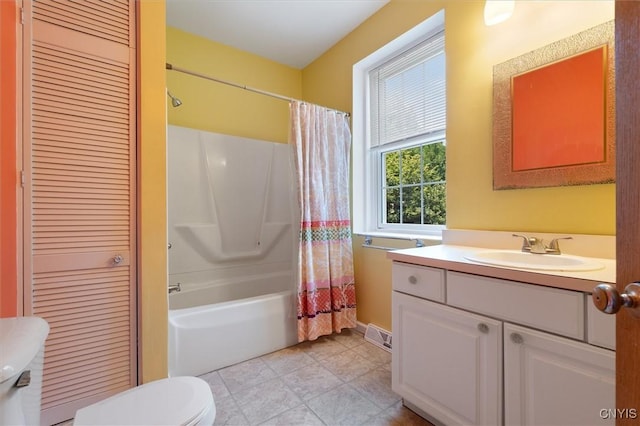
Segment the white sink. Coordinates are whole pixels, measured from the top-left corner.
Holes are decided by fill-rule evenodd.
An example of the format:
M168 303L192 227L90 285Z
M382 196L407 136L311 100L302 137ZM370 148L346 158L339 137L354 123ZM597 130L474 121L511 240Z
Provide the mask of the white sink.
M526 269L552 271L585 271L598 270L604 268L602 264L593 260L576 256L564 255L535 254L512 250L486 250L464 256L465 258L474 262L491 265L515 268L520 269Z

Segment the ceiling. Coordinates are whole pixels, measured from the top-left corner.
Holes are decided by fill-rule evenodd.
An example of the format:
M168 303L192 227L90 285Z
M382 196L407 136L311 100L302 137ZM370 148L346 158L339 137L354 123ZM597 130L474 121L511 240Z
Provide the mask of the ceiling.
M302 69L325 52L388 2L390 0L166 0L167 25L177 28L238 49L252 53L295 68Z

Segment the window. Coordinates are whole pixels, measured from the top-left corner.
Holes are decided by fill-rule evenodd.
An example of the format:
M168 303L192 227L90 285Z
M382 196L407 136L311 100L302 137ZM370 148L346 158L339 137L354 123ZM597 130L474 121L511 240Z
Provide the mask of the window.
M446 215L446 92L444 38L444 12L440 12L354 66L354 233L376 235L439 233L444 228Z
M441 140L435 142L418 145L407 148L383 152L380 156L381 162L379 166L384 175L380 188L380 197L383 201L383 209L380 219L379 228L392 224L435 225L445 225L445 192L446 188L445 173L445 142Z

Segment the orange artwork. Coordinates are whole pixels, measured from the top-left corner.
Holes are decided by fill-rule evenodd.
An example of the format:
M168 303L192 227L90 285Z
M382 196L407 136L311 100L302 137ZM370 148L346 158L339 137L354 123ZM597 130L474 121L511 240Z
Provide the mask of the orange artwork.
M512 77L512 133L513 171L517 171L602 162L605 160L605 77L606 45L595 49L531 71Z
M501 63L493 67L493 189L500 190L576 185L606 184L615 183L615 66L614 21L609 21Z

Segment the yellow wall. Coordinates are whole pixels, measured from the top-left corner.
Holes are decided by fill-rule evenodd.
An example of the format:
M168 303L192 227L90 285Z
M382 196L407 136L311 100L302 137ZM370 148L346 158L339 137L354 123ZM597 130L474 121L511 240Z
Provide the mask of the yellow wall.
M306 100L343 110L351 110L352 65L441 9L445 8L445 29L447 64L447 224L449 228L595 234L615 235L615 185L605 185L498 191L492 190L492 66L613 18L613 3L604 1L570 2L517 2L513 17L508 22L487 28L483 22L483 1L429 1L393 0L303 71L303 95ZM391 274L390 263L380 251L360 248L362 237L355 237L354 243L358 312L358 321L372 323L391 329ZM376 244L385 245L404 244L377 239Z
M492 66L546 45L613 18L613 2L580 2L541 2L546 4L518 2L513 18L500 25L489 27L482 25L482 3L474 9L457 6L447 10L447 21L452 31L446 31L448 74L448 188L448 226L452 228L465 228L615 235L615 185L600 185L497 191L492 191L492 139L491 135L492 93ZM477 30L472 33L463 29L473 26L473 21L478 21Z
M167 71L167 86L172 94L182 100L183 104L177 108L169 106L168 119L170 124L220 133L284 143L288 141L288 123L289 117L288 102L174 71ZM302 71L266 59L168 26L166 30L167 48L167 61L175 66L219 79L262 90L294 98L300 98L302 91Z
M167 356L168 323L167 276L166 170L165 74L164 68L165 58L165 3L157 1L140 1L139 6L139 32L138 71L140 76L138 89L139 93L138 176L139 227L138 232L139 322L141 349L139 355L140 363L139 376L142 383L166 377L168 369Z

